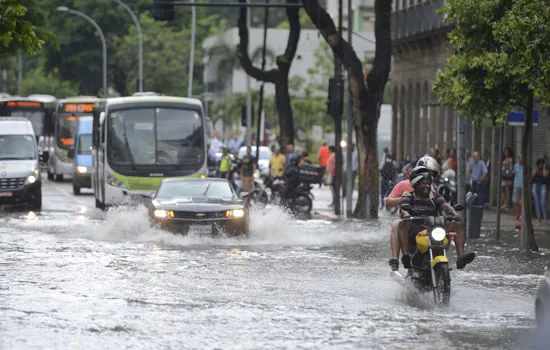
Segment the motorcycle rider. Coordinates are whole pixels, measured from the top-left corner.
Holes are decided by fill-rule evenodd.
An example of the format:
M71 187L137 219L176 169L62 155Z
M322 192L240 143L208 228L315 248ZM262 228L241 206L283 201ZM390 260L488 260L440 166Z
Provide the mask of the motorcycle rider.
M400 205L402 195L407 192L412 192L414 189L409 180L403 180L394 186L394 188L390 194L386 199L385 203L387 208L395 207ZM392 224L390 240L392 258L389 262L392 270L397 270L399 265L398 262L400 247L398 232L398 228L401 221L399 218ZM466 240L465 233L465 229L463 223L456 222L451 224L451 226L456 233L455 242L456 250L459 257L463 255ZM417 166L423 166L427 169L423 170L427 172L433 177L438 177L440 166L434 158L427 156L418 159ZM460 268L464 266L461 261ZM431 192L435 194L435 189ZM402 253L406 253L408 251L402 251Z
M292 192L298 187L300 183L299 168L298 164L300 159L296 157L292 158L290 164L286 167L284 175L284 186L281 192L281 197L285 205L288 199L292 197Z
M422 165L413 169L409 178L410 182L413 187L413 191L404 193L401 199L401 205L402 219L398 226L398 235L401 248L404 253L402 258L402 262L405 268L411 268L411 257L408 250L410 244L415 245L415 236L424 228L421 224L411 223L408 219L411 215L408 210L413 209L418 212L417 216L439 216L441 212L447 216L455 219L454 222L449 223L447 229L456 232L456 238L457 268L462 269L474 260L475 253L464 254L464 246L465 242L464 227L459 216L453 208L447 203L443 197L433 192L432 185L432 177L428 169ZM392 266L392 270L395 266L395 260Z

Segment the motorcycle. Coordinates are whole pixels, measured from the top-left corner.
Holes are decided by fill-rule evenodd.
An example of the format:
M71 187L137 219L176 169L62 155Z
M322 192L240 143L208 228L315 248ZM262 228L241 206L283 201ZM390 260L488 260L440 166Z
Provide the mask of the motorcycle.
M259 201L266 205L269 204L279 204L281 196L281 191L283 190L285 182L282 178L276 178L271 176L267 176L263 181L263 187L261 192L259 195Z
M451 241L456 237L456 232L450 232L445 228L448 222L452 222L455 219L441 216L435 217L424 217L414 216L407 219L412 223L422 223L428 228L416 234L416 246L410 246L410 250L414 251L411 255L411 260L412 268L408 269L405 279L396 271L392 272L403 285L410 284L414 287L422 292L432 292L435 304L449 304L451 296L451 283L449 261L447 255L447 251L451 245ZM461 205L454 205L455 211L460 211L464 209ZM411 208L407 208L407 211L416 216L417 212Z
M439 184L437 189L437 193L443 197L451 206L457 203L457 191L456 174L453 169L449 169L442 174L439 179Z

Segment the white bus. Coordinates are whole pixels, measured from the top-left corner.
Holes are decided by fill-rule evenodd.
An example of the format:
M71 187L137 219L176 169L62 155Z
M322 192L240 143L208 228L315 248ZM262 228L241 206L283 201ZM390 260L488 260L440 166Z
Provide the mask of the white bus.
M62 181L64 175L72 175L73 171L73 160L69 155L69 150L74 148L75 139L79 117L92 116L93 107L97 98L92 96L82 96L78 97L72 97L58 100L54 116L54 141L51 146L49 158L47 164L48 179L58 181Z
M169 177L205 177L207 173L206 124L202 102L197 99L156 95L158 96L138 96L111 98L98 100L94 106L92 164L92 182L97 208L104 209L109 206L123 204L134 196L156 191L162 179Z

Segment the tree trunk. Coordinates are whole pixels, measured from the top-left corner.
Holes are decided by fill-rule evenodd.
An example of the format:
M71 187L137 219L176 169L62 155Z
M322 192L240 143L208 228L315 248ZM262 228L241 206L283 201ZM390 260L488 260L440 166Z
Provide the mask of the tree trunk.
M538 251L538 246L535 239L532 221L531 183L532 175L532 170L531 166L532 162L531 155L529 149L529 140L532 136L533 112L533 96L531 95L528 100L527 103L524 128L524 132L522 140L522 151L524 155L523 178L523 205L527 232L521 232L529 236L529 248L534 251ZM525 157L529 154L531 157Z
M281 148L294 141L294 132L293 113L290 98L288 82L290 68L296 52L301 30L299 19L299 7L293 7L285 8L290 26L288 40L286 49L284 54L277 57L277 69L272 69L268 71L264 71L254 66L248 54L248 44L247 11L244 6L240 11L238 23L240 42L237 48L237 53L241 66L249 76L263 82L269 82L275 84L276 98L276 106L279 114L280 140ZM297 3L299 0L287 0L287 3ZM238 0L243 4L247 0Z
M385 0L375 0L375 12L376 22L375 27L376 51L372 69L365 83L362 63L353 49L339 34L333 21L325 10L321 8L318 0L302 0L304 7L310 18L331 48L334 53L341 61L346 70L351 81L350 88L353 100L353 114L359 157L359 176L358 199L353 216L359 218L366 218L367 194L371 197L370 217L378 217L379 193L379 185L377 137L377 128L380 115L380 109L391 66L391 48L392 44L390 32L391 16L391 1Z

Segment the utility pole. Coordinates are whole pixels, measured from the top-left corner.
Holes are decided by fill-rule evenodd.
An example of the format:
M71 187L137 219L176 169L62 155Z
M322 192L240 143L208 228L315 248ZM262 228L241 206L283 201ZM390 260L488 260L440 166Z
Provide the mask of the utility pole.
M188 83L188 97L192 97L193 76L194 64L195 41L196 21L196 7L192 5L191 9L192 17L191 32L190 55L189 60ZM192 4L196 1L192 0Z
M353 153L351 147L353 140L353 121L352 104L351 83L349 73L348 75L348 87L347 110L347 143L346 162L347 166L346 171L346 214L348 218L352 218L352 209L353 203L352 199L353 195L353 182L355 179L353 176L353 158L352 160ZM353 25L352 18L353 11L352 6L352 0L348 0L347 8L348 22L348 43L352 46Z
M492 168L496 168L498 165L498 177L497 175L498 180L497 184L500 185L502 182L502 173L501 168L502 170L503 156L502 158L503 150L503 140L504 126L499 126L498 151L498 160L497 164L493 164ZM499 240L500 238L501 214L501 205L502 191L500 186L498 186L497 197L497 203L496 210L497 208L496 219L496 239Z
M465 201L466 197L466 137L467 119L459 112L457 112L457 143L458 171L457 178L458 182L457 193L457 203L463 206L465 209L458 214L461 216L463 222L466 224L466 205Z
M251 82L250 77L247 73L246 80L247 93L246 96L246 119L247 123L246 136L246 141L248 146L252 145L252 109L251 86ZM247 7L247 29L250 34L251 20L251 12L249 7Z

